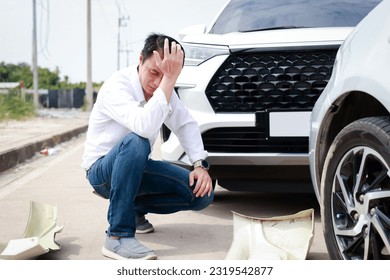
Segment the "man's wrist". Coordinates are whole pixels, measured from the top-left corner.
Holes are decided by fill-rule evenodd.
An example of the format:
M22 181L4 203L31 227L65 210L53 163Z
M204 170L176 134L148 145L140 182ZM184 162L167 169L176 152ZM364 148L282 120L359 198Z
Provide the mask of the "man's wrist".
M205 170L208 171L210 167L209 162L208 164L207 160L202 159L204 160L199 160L195 161L193 165L194 167L194 169L198 167L200 167Z

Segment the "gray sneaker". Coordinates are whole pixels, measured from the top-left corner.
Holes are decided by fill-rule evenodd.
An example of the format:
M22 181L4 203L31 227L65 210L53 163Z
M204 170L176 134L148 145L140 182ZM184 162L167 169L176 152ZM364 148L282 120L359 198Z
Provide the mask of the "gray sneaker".
M108 236L106 236L105 242L102 250L102 254L107 257L118 260L132 259L147 260L154 260L158 258L154 251L148 248L143 245L135 238L126 238L112 239Z
M152 224L146 219L144 215L140 216L136 215L136 233L140 234L144 234L153 232L154 230L154 228Z

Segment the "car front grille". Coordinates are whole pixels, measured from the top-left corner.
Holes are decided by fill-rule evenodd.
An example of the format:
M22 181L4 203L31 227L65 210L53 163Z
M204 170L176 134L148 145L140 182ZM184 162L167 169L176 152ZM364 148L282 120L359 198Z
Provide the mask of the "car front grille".
M246 53L232 54L220 67L211 80L206 89L207 98L215 112L253 112L271 109L295 110L300 109L311 110L314 104L324 89L331 75L337 48L324 50L294 51L259 53Z
M308 137L296 137L270 138L266 137L265 131L256 127L230 127L228 128L218 128L212 129L203 133L202 137L205 149L209 152L222 153L308 153Z

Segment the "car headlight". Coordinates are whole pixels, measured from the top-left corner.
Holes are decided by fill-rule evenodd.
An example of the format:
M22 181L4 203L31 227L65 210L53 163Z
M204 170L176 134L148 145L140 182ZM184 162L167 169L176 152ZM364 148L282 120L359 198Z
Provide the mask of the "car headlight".
M228 47L224 46L216 46L208 45L208 46L192 44L183 43L181 44L185 51L185 58L184 65L189 66L197 66L209 59L216 56L221 55L229 54L229 50Z

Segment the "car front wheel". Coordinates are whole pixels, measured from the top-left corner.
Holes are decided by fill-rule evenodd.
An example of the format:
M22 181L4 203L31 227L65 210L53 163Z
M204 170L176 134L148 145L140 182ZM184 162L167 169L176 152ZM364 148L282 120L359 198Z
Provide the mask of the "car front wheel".
M325 240L330 258L335 259L361 260L370 259L390 259L390 130L390 117L373 117L355 121L343 129L336 137L330 149L325 162L321 188L321 214Z

